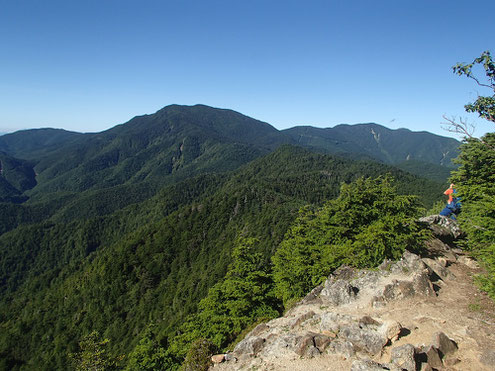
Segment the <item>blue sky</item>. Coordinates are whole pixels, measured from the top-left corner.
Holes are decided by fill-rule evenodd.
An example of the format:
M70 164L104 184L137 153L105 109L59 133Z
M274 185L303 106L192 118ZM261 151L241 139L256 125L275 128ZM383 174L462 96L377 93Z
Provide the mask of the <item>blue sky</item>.
M124 122L137 115L152 113L169 104L203 104L235 110L283 129L297 125L329 127L342 123L374 122L393 128L405 127L416 131L425 130L442 135L450 135L441 128L442 115L467 117L478 124L478 135L494 130L488 123L464 112L463 106L478 96L490 94L467 79L453 75L450 67L458 62L469 62L486 49L495 53L494 22L490 20L495 12L495 1L420 0L294 1L244 0L172 1L86 0L82 1L0 0L0 132L39 127L54 127L86 132L103 130Z

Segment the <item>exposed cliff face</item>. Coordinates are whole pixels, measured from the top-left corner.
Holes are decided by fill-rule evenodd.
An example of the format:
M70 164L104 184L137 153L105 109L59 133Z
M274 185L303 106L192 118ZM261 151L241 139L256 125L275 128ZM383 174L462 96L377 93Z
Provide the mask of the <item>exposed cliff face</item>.
M434 369L465 370L492 370L495 363L495 323L483 309L485 305L493 305L472 284L472 274L480 271L477 263L460 250L441 241L455 240L459 232L454 223L442 217L424 218L438 237L429 242L427 250L420 256L406 251L399 262L386 261L376 270L358 270L348 267L341 267L322 285L317 287L283 317L259 325L240 342L224 362L214 366L214 370L405 370L430 370ZM216 361L226 358L221 356Z

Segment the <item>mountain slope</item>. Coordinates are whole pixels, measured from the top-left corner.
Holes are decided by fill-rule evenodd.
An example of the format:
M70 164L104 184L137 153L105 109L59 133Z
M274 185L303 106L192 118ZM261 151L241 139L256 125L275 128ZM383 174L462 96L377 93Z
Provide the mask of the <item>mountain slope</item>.
M35 187L23 194L33 201L52 199L89 190L110 190L114 187L123 185L135 193L144 188L150 189L150 195L165 184L170 184L204 172L232 170L272 150L285 143L301 145L314 150L342 155L352 158L373 158L386 163L397 164L407 160L451 166L450 159L455 155L458 142L452 139L440 137L427 133L415 133L404 129L391 130L375 124L345 125L324 129L300 127L279 131L268 124L248 117L233 111L200 105L192 106L171 105L164 108L151 115L138 116L126 123L100 133L81 134L52 129L29 130L5 135L0 138L0 150L13 157L30 160L37 174ZM121 191L117 190L112 198L117 199ZM415 166L416 173L421 172L423 168Z
M35 173L32 166L29 162L9 156L2 152L0 152L0 202L20 202L25 200L27 198L22 196L23 192L32 188L36 185Z
M58 150L40 159L35 166L38 175L38 186L29 195L34 196L42 193L62 191L79 191L105 188L127 183L146 182L152 184L162 184L167 178L182 179L201 172L231 170L271 150L284 141L276 129L267 124L228 110L215 109L204 106L168 106L152 115L139 116L122 125L97 134L86 134L67 144L63 144Z
M335 152L344 157L352 159L403 159L404 153L398 155L396 147L403 148L407 142L419 135L405 130L394 131L371 124L372 130L383 138L395 138L390 146L376 147L376 142L369 132L371 126L363 125L354 127L343 125L333 129L295 128L281 132L267 124L230 110L218 109L201 105L191 106L171 105L151 115L138 116L126 123L100 133L81 134L52 129L42 129L23 131L0 137L0 151L24 165L18 175L25 174L29 165L37 175L34 180L30 172L28 186L18 187L5 178L0 180L0 200L19 202L29 199L22 208L0 203L0 232L4 232L22 223L39 221L46 218L54 217L59 220L110 214L128 205L141 202L155 195L162 186L175 184L202 173L231 171L248 162L273 150L281 144L299 141L309 149L324 152ZM420 163L413 159L396 165L418 175L428 175L436 180L444 181L448 173L448 168L430 164L437 160L423 156L424 161ZM456 145L451 139L421 133L422 143L414 142L418 153L427 151L424 145L439 140L438 148L447 148L449 143ZM295 139L294 134L301 130L312 135L299 136ZM354 133L358 128L361 134ZM337 143L334 147L328 144ZM367 139L360 138L363 134Z
M38 159L47 153L72 140L83 136L83 134L59 129L46 128L44 129L37 129L23 130L7 134L0 136L0 150L14 157L25 159L34 160Z
M93 330L98 330L112 341L112 353L127 353L135 346L140 334L152 320L157 327L163 343L196 307L198 301L205 296L208 288L222 278L230 261L232 247L239 236L251 236L260 239L258 249L267 261L304 204L318 204L336 196L341 182L350 181L360 176L373 176L392 172L402 187L410 187L424 194L442 194L440 186L387 166L371 162L357 162L315 153L291 146L284 146L274 152L252 162L232 174L199 176L163 189L153 198L101 217L63 222L65 216L56 222L50 221L17 228L0 236L1 285L0 318L4 330L0 335L0 354L15 367L38 365L51 369L65 369L67 353L75 350L78 339Z
M453 167L451 160L457 156L458 140L442 137L425 132L412 132L406 129L392 130L377 124L359 124L357 125L339 125L332 128L321 129L308 126L292 128L282 131L288 135L299 145L337 154L344 153L360 153L390 164L395 164L410 160L420 161L449 167Z
M230 171L272 150L286 140L270 125L229 110L223 110L199 105L195 106L168 106L152 115L136 117L126 123L100 133L80 134L51 129L25 131L7 135L0 140L0 149L10 155L29 160L37 174L35 187L23 193L7 182L0 180L0 198L5 201L30 198L28 205L36 211L32 212L0 205L5 213L0 218L6 221L2 226L3 232L23 221L37 221L28 215L51 217L60 208L66 209L65 215L70 217L109 214L132 203L140 202L153 196L164 185L176 183L202 173Z

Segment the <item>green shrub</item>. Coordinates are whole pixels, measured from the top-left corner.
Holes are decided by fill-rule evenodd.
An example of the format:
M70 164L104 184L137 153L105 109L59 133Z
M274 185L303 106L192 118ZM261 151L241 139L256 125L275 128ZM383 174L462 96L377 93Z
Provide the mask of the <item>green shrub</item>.
M247 327L261 318L271 319L278 316L278 303L273 292L273 283L269 274L264 266L263 254L255 252L260 240L252 238L239 238L232 254L233 261L228 270L224 280L210 288L206 297L199 302L197 313L189 317L180 328L180 334L172 339L170 350L178 358L182 358L192 342L199 338L206 338L219 348L225 348Z
M361 178L350 184L343 184L339 198L326 203L321 209L314 210L308 207L301 209L299 217L290 229L273 257L275 289L276 294L286 305L292 299L301 297L315 286L322 283L331 272L343 264L359 267L374 267L380 264L385 258L398 259L406 249L415 250L422 248L422 241L429 235L415 220L422 211L415 196L397 195L391 176L373 178Z
M215 345L210 341L206 339L200 338L193 342L188 352L184 362L179 370L184 371L207 371L210 365L212 365L211 356L215 353L217 349Z
M487 271L487 275L479 278L482 287L491 297L495 298L495 170L495 150L491 148L495 146L495 133L488 133L481 140L468 139L461 146L461 154L457 161L462 165L453 174L452 180L456 184L462 203L462 211L459 217L459 221L467 236L467 248L471 249L473 254L482 262Z

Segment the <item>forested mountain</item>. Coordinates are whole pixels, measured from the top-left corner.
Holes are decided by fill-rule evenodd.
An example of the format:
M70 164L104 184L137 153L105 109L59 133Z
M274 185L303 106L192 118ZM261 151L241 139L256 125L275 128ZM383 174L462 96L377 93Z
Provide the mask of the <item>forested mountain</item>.
M285 131L279 131L267 124L230 110L218 109L201 105L191 106L172 105L164 108L154 114L135 117L128 122L103 132L82 134L56 129L25 130L0 137L0 151L18 166L4 170L0 178L0 200L12 202L28 202L18 207L0 203L0 233L26 222L34 222L58 215L58 220L109 214L131 204L149 199L162 187L204 173L233 170L285 143L299 143L314 151L335 152L352 159L404 159L403 149L414 143L415 151L401 168L418 175L442 181L448 172L447 167L438 167L441 159L426 155L455 145L457 141L424 133L412 133L406 130L394 131L375 125L360 125L358 133L351 127L341 125L335 129L297 128ZM373 130L378 138L383 138L379 150L369 130ZM346 143L337 149L326 146L331 141ZM301 130L312 135L311 141L295 134ZM330 139L331 132L336 132L336 139ZM423 162L416 162L415 157L421 158Z
M425 207L429 207L442 196L444 178L434 182L410 173L425 174L424 162L412 162L408 173L386 163L371 147L358 151L360 144L345 147L339 157L328 154L330 147L305 143L306 149L293 145L297 141L290 131L279 131L269 125L234 112L200 105L190 107L173 105L150 115L140 116L104 132L83 134L51 129L18 132L0 137L0 302L0 369L68 369L68 354L77 351L79 341L94 329L110 340L110 355L129 354L152 323L156 341L166 348L188 316L197 310L198 302L206 296L209 289L223 279L232 260L231 254L240 238L255 239L253 247L266 267L302 206L314 208L338 196L340 185L357 179L392 174L400 194L416 194ZM180 362L185 345L174 353L174 362ZM386 155L394 159L399 150L391 146ZM417 143L420 148L411 158L428 150ZM403 133L403 141L414 133ZM436 161L424 155L422 161Z
M392 130L377 124L369 123L370 124L342 125L324 129L307 126L294 127L283 131L291 137L296 144L336 154L351 153L363 154L390 164L396 164L406 161L412 160L450 167L454 166L450 160L457 157L459 142L455 139L443 137L426 132L415 132L405 129Z
M23 192L35 186L36 182L35 178L35 174L32 168L32 165L26 161L17 159L2 152L0 152L0 202L21 202L26 200L26 196L22 196Z
M46 129L37 129L23 130L8 134L2 135L0 139L0 150L19 158L36 160L41 156L78 137L82 137L84 134L58 129L44 128Z
M53 129L28 130L5 135L0 138L0 151L15 158L29 160L37 175L37 185L25 195L35 199L45 198L48 193L65 192L79 192L91 189L103 189L119 185L133 185L145 182L148 187L174 182L202 172L231 170L285 143L295 144L324 152L372 158L386 163L395 164L411 160L451 167L451 159L456 156L457 141L424 132L418 133L403 129L391 130L375 124L341 125L334 128L322 129L310 127L300 127L279 131L267 124L232 111L199 105L193 106L171 105L151 115L138 116L126 123L100 133L82 134Z
M107 214L133 203L140 202L150 198L164 185L175 183L201 173L233 170L288 141L272 126L228 110L221 110L199 105L194 107L168 106L152 115L136 117L126 123L100 133L80 134L57 130L45 129L19 132L3 136L0 141L0 149L13 158L17 158L30 165L36 174L36 183L30 183L30 189L20 195L7 181L0 190L0 196L5 200L23 199L30 198L29 202L21 208L1 205L3 222L0 231L6 231L20 222L35 221L51 216L61 208L62 219ZM3 172L3 179L12 179L20 174ZM81 214L81 209L89 212Z
M317 205L336 196L341 182L348 182L359 177L392 173L404 193L414 192L430 204L442 190L440 185L374 162L359 162L313 153L293 146L283 146L279 150L253 161L235 172L222 175L201 175L164 188L148 201L134 204L105 216L67 222L45 221L41 223L20 226L0 237L1 280L2 284L0 309L3 332L0 336L0 349L5 367L30 369L36 364L46 369L67 368L67 353L77 350L77 342L90 331L97 330L112 341L112 354L129 353L150 321L157 326L157 338L164 344L189 313L193 313L199 300L205 296L208 289L225 275L233 246L238 236L255 237L260 241L257 248L267 262L301 206L308 204ZM85 215L83 203L79 212Z

